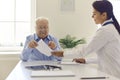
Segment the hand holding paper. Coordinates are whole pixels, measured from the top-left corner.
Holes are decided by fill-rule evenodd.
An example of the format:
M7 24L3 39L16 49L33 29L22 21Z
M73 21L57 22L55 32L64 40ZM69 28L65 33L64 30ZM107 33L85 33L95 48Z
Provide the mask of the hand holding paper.
M29 42L28 47L31 48L36 48L34 47L38 46L37 42L34 40L33 40Z
M42 39L38 42L38 46L36 48L37 50L48 56L52 55L51 54L58 57L63 57L63 51L53 51Z
M55 49L56 48L56 44L52 41L49 41L48 45L51 49Z
M41 39L38 43L38 46L36 48L37 50L43 53L48 56L52 55L51 54L52 49L50 49L48 45Z

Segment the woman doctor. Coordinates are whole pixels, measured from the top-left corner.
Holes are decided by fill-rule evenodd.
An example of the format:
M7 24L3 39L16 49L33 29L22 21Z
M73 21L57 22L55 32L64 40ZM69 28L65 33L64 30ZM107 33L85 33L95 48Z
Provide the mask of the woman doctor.
M97 54L99 67L100 69L101 70L107 73L115 76L120 78L120 27L113 13L113 7L111 3L109 1L105 0L98 0L100 1L96 1L92 4L93 8L93 13L92 17L94 20L96 24L101 24L102 27L97 30L96 33L92 39L89 43L84 49L80 50L79 54L80 53L86 54L84 55L94 52L98 53ZM76 58L72 60L79 63L87 63L87 60L83 58Z

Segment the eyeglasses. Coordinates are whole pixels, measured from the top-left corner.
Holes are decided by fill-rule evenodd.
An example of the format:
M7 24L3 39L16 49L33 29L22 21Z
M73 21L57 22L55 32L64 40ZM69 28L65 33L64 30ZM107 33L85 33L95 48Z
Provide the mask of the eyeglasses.
M47 70L53 70L57 69L61 70L63 69L59 66L48 65L44 65L47 67Z
M48 29L48 26L36 26L36 28L41 30L42 29Z

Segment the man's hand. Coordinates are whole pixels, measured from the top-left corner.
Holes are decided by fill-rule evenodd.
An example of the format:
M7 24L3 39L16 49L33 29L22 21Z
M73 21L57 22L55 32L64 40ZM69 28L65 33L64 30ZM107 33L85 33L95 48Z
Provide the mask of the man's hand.
M48 45L51 49L55 49L56 47L56 46L55 42L51 41L49 41Z
M76 59L76 58L72 60L78 63L84 63L85 65L86 62L84 58L80 58Z
M28 47L30 48L34 48L38 46L37 42L34 40L33 40L29 42Z

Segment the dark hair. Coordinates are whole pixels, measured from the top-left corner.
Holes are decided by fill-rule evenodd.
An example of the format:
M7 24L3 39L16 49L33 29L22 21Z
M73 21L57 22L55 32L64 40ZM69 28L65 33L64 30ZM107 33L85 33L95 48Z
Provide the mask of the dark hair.
M101 13L106 12L107 14L107 20L111 18L112 18L113 22L113 23L119 34L120 34L120 26L113 13L113 7L111 3L109 1L105 0L101 0L93 2L92 7L93 5L93 8Z

